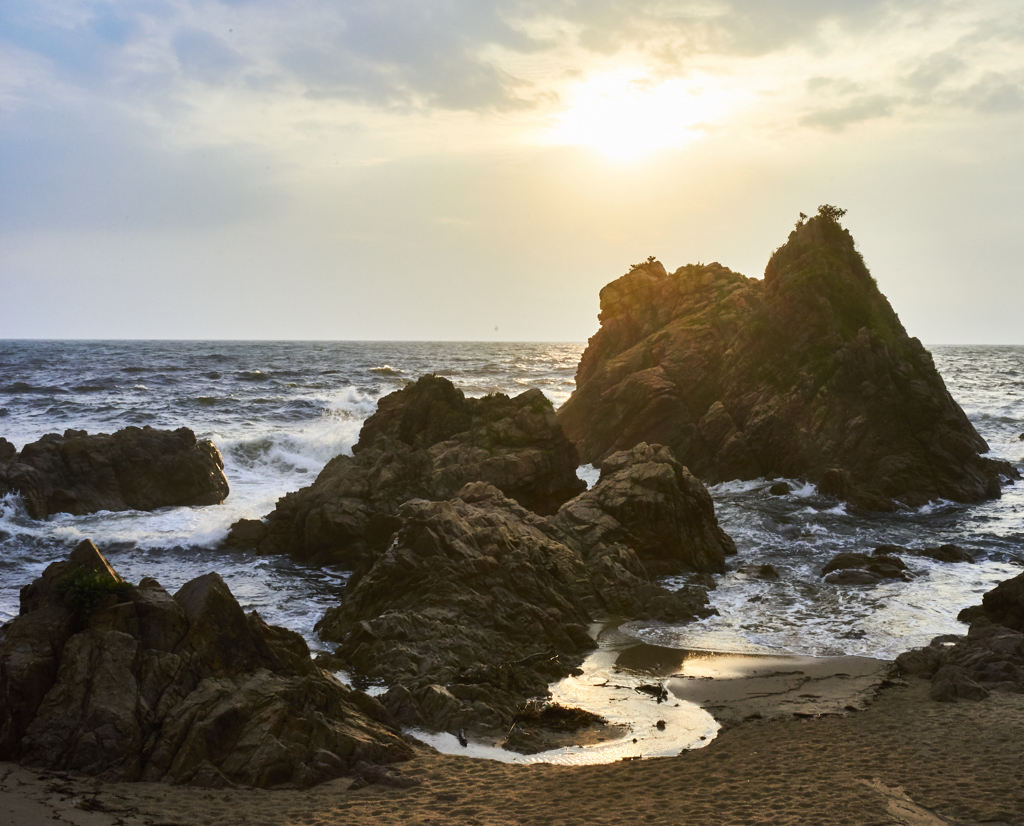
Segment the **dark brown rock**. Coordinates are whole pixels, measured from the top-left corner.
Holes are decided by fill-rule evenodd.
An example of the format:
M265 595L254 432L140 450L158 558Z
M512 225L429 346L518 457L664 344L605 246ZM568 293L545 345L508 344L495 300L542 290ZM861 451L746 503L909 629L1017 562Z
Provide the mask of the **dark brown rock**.
M39 520L59 511L79 515L97 511L148 510L169 506L221 504L229 493L220 453L210 440L197 441L193 432L185 427L172 431L129 427L112 434L87 435L84 431L69 430L63 435L49 434L23 448L20 454L12 456L9 449L0 450L0 495L10 492L20 492L29 516Z
M237 785L305 787L347 774L365 778L368 765L382 767L369 775L391 776L390 763L410 758L413 748L398 735L391 717L378 702L345 686L315 666L300 635L265 624L255 612L246 617L219 576L213 573L185 585L173 599L151 578L134 587L121 582L87 612L62 585L82 569L117 577L94 545L84 541L67 561L51 564L40 578L23 590L22 611L0 634L0 758L49 769L80 771L107 779L163 781L219 788Z
M960 613L959 620L972 622L982 616L992 622L1020 632L1024 632L1024 573L999 584L984 595L982 606L965 609Z
M578 366L575 391L557 415L584 462L594 462L642 441L665 444L697 476L707 482L775 476L809 479L823 491L868 509L892 510L897 502L917 507L939 497L970 503L999 496L1001 478L1017 478L1014 467L979 456L988 448L946 389L926 349L906 331L871 277L849 234L825 211L798 227L770 259L762 281L744 277L716 264L686 266L669 275L658 262L640 265L601 291L600 329L590 340Z
M592 549L602 545L621 544L633 549L648 571L659 574L690 572L722 573L725 569L725 557L736 553L735 543L718 525L711 498L705 487L679 464L665 446L642 443L630 449L613 454L602 462L600 479L590 490L563 506L552 520L560 529L573 535L584 549Z
M529 390L512 399L501 394L469 400L446 379L426 375L414 383L381 399L376 413L365 421L352 456L339 456L330 461L312 485L282 498L263 525L251 519L236 523L226 544L234 548L254 547L262 554L287 554L317 564L357 565L369 553L385 548L399 524L395 516L400 505L411 499L449 500L468 482L487 481L527 508L542 514L554 513L559 506L586 487L577 477L578 454L562 432L550 403L539 390Z
M831 584L872 584L883 579L899 579L907 582L914 576L897 556L871 555L855 553L839 553L822 568L822 576Z
M902 654L895 661L901 673L931 680L930 695L933 700L952 703L958 700L981 700L996 691L1024 693L1024 633L996 624L982 617L973 622L966 636L958 638L938 637L927 647Z

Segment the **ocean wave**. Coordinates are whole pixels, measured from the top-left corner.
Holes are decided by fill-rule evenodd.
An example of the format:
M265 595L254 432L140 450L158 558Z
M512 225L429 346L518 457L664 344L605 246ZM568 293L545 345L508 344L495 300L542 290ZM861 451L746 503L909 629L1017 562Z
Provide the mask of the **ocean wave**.
M368 372L384 375L394 375L401 374L405 371L391 367L393 366L386 364L384 365L370 368Z

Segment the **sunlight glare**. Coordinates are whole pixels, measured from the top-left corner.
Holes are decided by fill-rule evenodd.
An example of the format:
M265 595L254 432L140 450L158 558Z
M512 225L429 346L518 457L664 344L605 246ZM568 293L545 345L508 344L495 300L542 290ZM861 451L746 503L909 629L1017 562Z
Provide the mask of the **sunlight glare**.
M653 81L645 70L621 69L592 76L577 87L571 95L569 106L558 118L558 124L546 135L549 143L588 146L610 157L620 160L636 159L655 150L682 145L702 135L700 125L721 115L725 107L724 95L692 80L672 79L660 82Z

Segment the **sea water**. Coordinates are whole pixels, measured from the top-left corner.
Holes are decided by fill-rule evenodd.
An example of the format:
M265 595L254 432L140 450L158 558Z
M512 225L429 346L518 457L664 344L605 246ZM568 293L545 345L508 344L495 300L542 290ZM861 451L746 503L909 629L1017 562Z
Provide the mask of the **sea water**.
M330 457L349 451L380 397L429 372L448 377L470 397L539 387L557 406L569 398L582 343L115 341L0 341L0 433L19 448L47 433L76 429L107 433L128 425L193 429L199 438L210 438L222 452L232 493L222 506L28 519L16 495L0 500L0 624L18 613L18 590L84 538L93 539L124 578L156 577L171 593L191 578L218 570L246 610L257 609L267 621L301 632L314 650L327 650L312 628L327 607L338 602L348 572L328 567L310 568L289 560L216 550L234 520L267 514L281 495L310 484ZM646 643L683 649L823 656L851 653L888 659L939 634L964 632L955 615L999 582L1024 569L1024 482L1004 489L1002 499L974 506L937 500L921 508L888 514L856 514L802 480L790 480L794 492L782 497L768 494L768 480L712 486L717 518L739 547L710 597L719 616L684 626L634 622L618 629ZM931 348L939 372L997 458L1024 465L1024 347L945 346ZM976 556L975 565L939 563L925 558L906 557L914 580L857 587L824 584L819 571L839 551L867 552L884 543L923 547L955 542ZM780 571L778 580L759 579L752 572L767 562ZM580 476L593 481L597 471L584 467Z

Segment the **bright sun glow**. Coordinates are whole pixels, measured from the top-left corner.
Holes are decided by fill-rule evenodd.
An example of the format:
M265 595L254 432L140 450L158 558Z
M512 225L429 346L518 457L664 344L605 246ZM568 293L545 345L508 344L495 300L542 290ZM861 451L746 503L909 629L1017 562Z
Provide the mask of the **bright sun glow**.
M682 145L701 135L700 125L720 116L725 108L724 95L698 82L676 79L655 83L643 69L621 69L590 77L570 94L568 107L557 119L557 125L547 133L546 141L551 143L589 146L613 158L621 160L635 159L656 150Z

